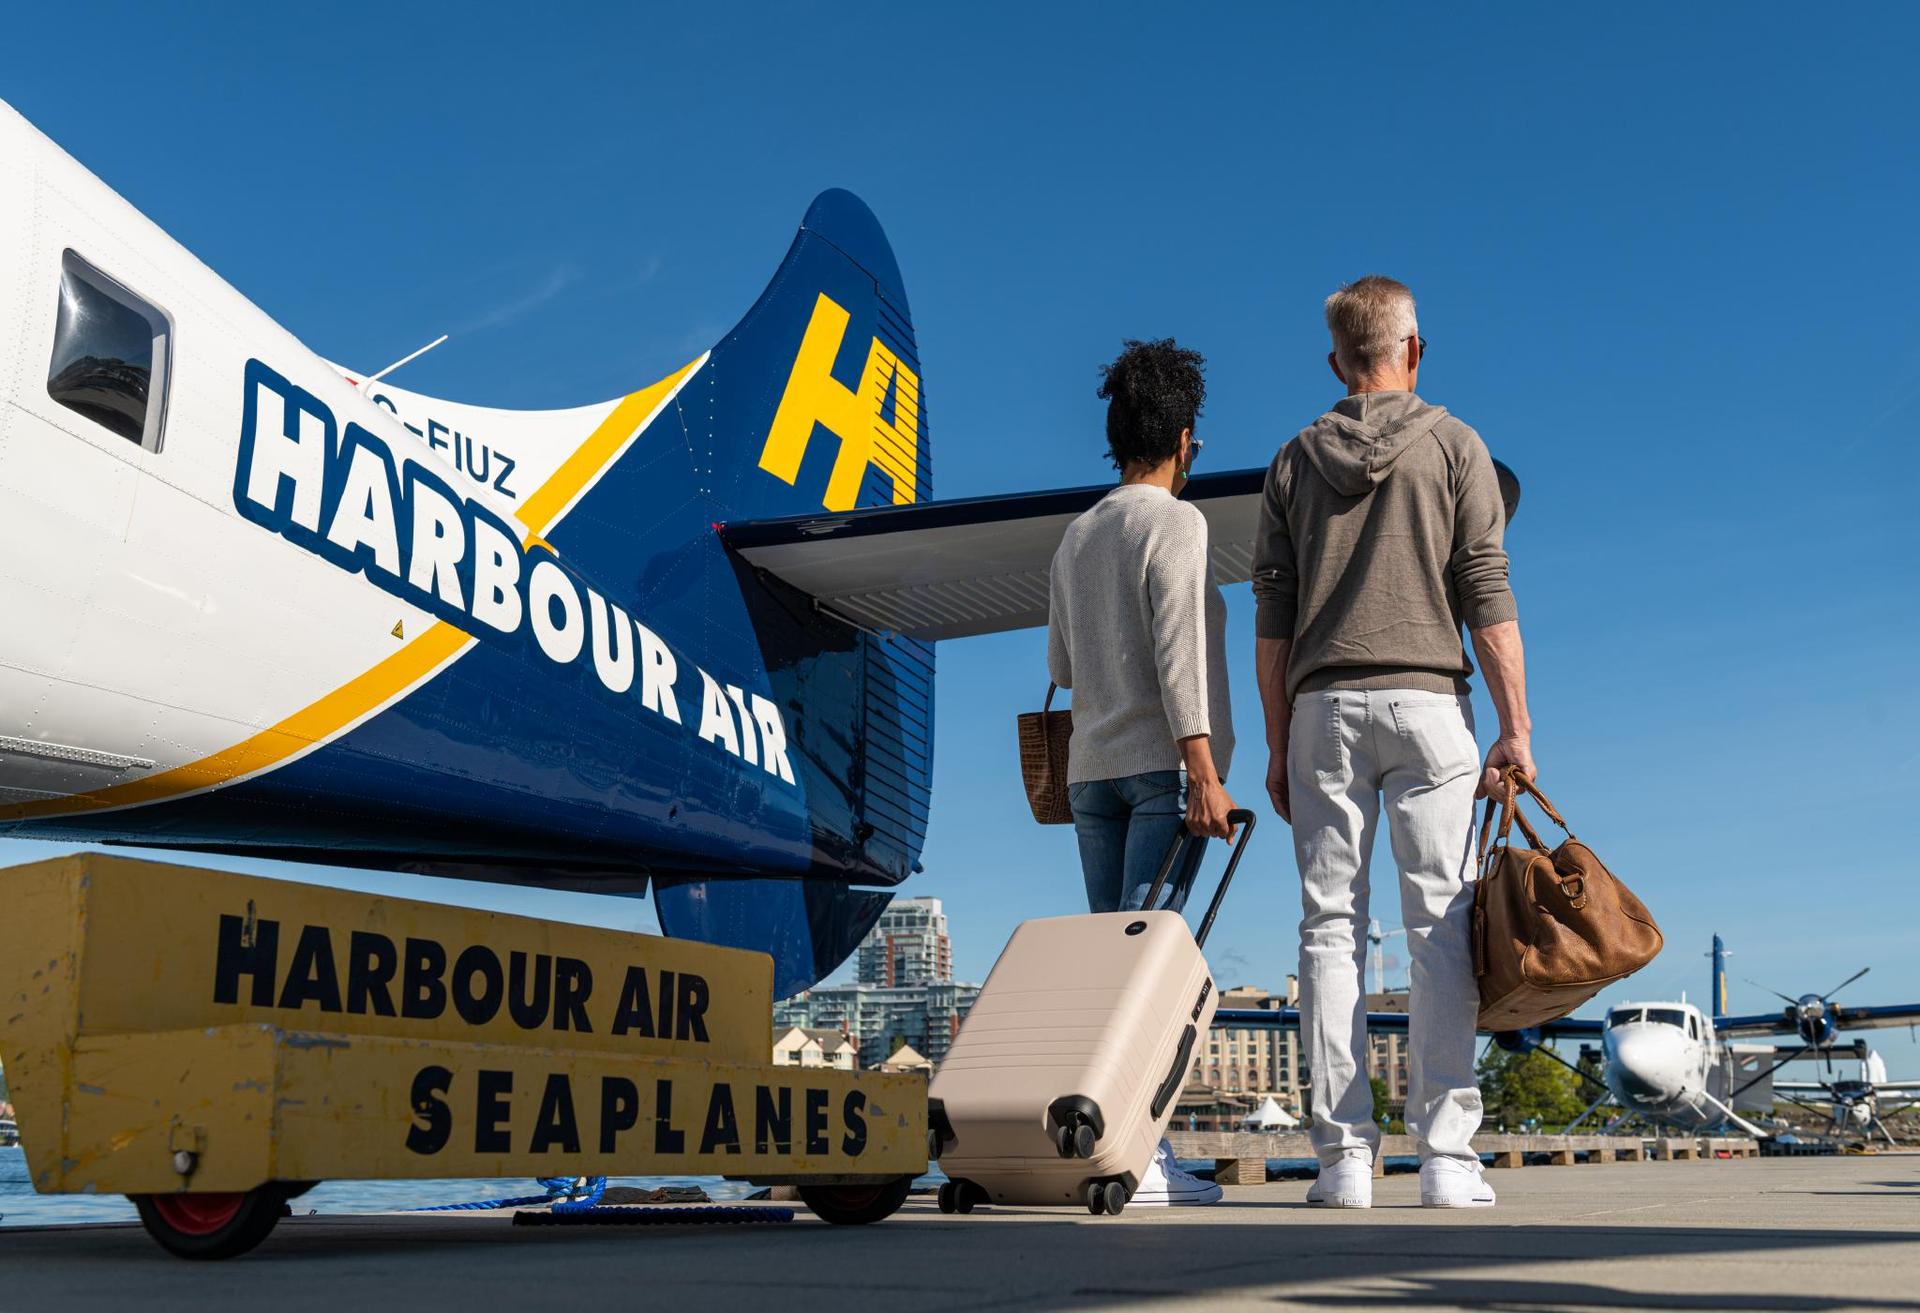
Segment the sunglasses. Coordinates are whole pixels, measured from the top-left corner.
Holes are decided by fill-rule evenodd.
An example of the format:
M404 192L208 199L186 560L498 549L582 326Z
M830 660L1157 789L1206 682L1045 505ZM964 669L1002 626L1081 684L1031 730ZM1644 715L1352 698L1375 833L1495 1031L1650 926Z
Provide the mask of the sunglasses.
M1422 358L1427 354L1428 348L1427 338L1411 335L1407 338L1403 338L1402 341L1409 340L1414 340L1418 342L1419 348L1419 353Z

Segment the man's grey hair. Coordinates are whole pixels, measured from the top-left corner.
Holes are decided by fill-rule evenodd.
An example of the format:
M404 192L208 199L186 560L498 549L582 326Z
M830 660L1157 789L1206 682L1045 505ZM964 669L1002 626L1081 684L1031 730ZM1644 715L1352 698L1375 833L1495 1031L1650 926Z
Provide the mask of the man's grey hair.
M1395 360L1407 340L1418 333L1415 301L1409 288L1398 280L1378 275L1368 275L1339 288L1325 301L1325 313L1338 363L1349 379L1365 379Z

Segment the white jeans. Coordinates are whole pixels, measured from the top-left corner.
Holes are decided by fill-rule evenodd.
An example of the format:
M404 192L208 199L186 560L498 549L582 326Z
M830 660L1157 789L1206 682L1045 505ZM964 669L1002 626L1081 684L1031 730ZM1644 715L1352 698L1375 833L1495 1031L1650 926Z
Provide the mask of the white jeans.
M1304 894L1300 963L1303 1059L1310 1064L1313 1145L1323 1165L1349 1155L1372 1159L1380 1145L1366 1069L1364 969L1369 908L1369 860L1383 804L1400 882L1402 912L1412 964L1406 1123L1423 1159L1448 1156L1479 1167L1470 1140L1482 1120L1482 1103L1474 1071L1477 992L1470 951L1473 798L1480 764L1468 697L1409 690L1330 690L1300 695L1293 709L1288 760L1294 841Z

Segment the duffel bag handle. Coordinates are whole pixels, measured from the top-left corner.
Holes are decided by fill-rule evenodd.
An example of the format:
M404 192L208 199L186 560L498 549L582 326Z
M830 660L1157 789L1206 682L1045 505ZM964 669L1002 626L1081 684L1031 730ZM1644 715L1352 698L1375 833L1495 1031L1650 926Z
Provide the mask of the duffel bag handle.
M1526 819L1518 804L1518 794L1523 791L1534 798L1556 825L1572 837L1572 832L1559 812L1517 766L1508 766L1501 776L1506 788L1505 796L1498 799L1489 795L1477 845L1477 861L1484 868L1488 847L1488 840L1497 807L1500 818L1497 845L1508 845L1512 825L1517 822L1524 836L1533 849L1547 851L1546 843Z
M1572 838L1572 831L1560 813L1538 788L1534 781L1529 778L1516 766L1510 766L1505 770L1505 775L1509 782L1510 791L1516 787L1530 795L1542 808L1551 820Z
M1253 831L1257 818L1252 809L1236 808L1228 812L1229 824L1239 827L1239 835L1219 884L1195 935L1196 945L1203 947L1225 897L1229 885ZM1183 821L1145 898L1142 910L1152 910L1157 903L1178 857L1189 840L1205 841L1205 836L1194 835L1186 829Z

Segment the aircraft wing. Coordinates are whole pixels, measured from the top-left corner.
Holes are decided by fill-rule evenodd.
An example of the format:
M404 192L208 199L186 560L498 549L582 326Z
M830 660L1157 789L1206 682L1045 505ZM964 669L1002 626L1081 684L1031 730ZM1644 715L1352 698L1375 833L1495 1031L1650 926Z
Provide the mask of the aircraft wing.
M1041 626L1048 621L1049 565L1068 524L1112 489L1112 484L1069 489L798 516L721 525L722 538L747 562L811 598L819 608L861 627L923 640L946 639ZM1250 469L1195 476L1181 495L1207 516L1214 574L1221 584L1249 581L1265 469Z
M1067 525L1113 488L1107 485L730 523L717 526L723 538L749 565L808 596L818 608L863 628L929 641L1043 626L1048 618L1049 566ZM1249 581L1265 468L1201 474L1188 481L1181 498L1197 506L1207 518L1214 575L1221 585ZM1494 461L1508 520L1517 510L1521 488L1512 470Z
M1920 1025L1920 1004L1878 1006L1832 1006L1836 1029L1843 1031ZM1782 1010L1768 1013L1714 1018L1714 1026L1719 1035L1794 1034L1797 1028L1792 1018Z

